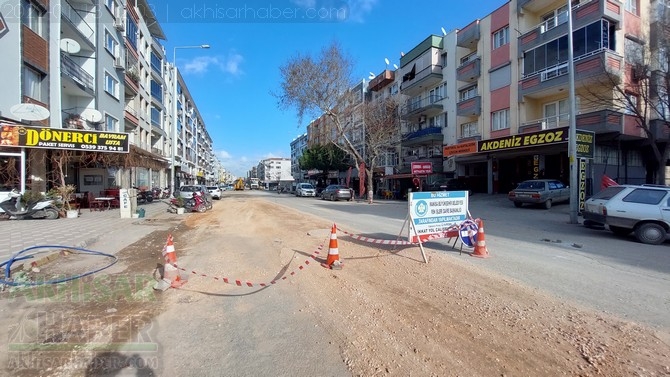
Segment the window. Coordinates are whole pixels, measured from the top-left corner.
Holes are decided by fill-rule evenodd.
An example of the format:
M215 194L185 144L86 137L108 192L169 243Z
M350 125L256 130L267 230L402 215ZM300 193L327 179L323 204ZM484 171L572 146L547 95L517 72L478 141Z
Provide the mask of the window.
M631 93L626 93L625 96L625 106L624 113L629 115L633 115L637 114L639 100L637 96Z
M126 38L132 47L137 50L138 29L137 25L130 15L130 13L126 13Z
M459 101L464 101L477 96L477 87L476 85L459 91Z
M118 43L107 29L105 29L105 47L108 52L114 56L118 55L117 54L118 48Z
M46 83L44 79L45 75L27 66L23 66L23 95L37 100L41 102L46 102L46 94L47 92L45 87Z
M117 79L115 79L112 75L107 72L105 72L105 91L111 95L116 98L118 98L118 87L119 83Z
M506 109L498 111L492 113L492 118L491 122L492 122L491 130L494 131L499 130L506 129L510 127L509 122L509 109Z
M464 65L477 58L477 53L476 51L472 53L465 56L460 59L460 64L463 65Z
M479 135L478 126L477 122L469 122L471 123L466 123L461 125L461 137L463 138L475 136Z
M568 21L567 9L567 5L565 5L551 12L546 14L542 17L543 21L541 28L541 32L543 33L555 27L564 23Z
M44 11L35 4L27 0L22 0L22 23L29 28L34 32L39 35L43 37L45 36L44 17Z
M118 119L117 119L113 117L106 113L105 118L105 131L112 132L117 132L118 130Z
M546 71L553 70L554 72L549 75L552 78L567 72L568 52L568 36L566 35L551 41L534 49L524 52L523 70L525 77ZM585 56L604 49L613 49L615 45L615 27L609 23L609 21L603 19L595 22L587 26L573 32L573 37L574 57L575 61Z
M505 27L501 29L494 33L493 38L493 49L496 49L500 47L509 43L509 26L505 26Z
M439 115L437 116L431 117L428 119L428 123L429 127L442 127L442 123L443 115Z
M112 14L113 15L115 15L117 5L115 0L105 0L105 4L106 6Z
M542 129L547 129L556 128L560 126L567 125L565 124L569 119L569 104L567 99L563 99L555 102L548 103L544 105L544 120Z
M625 61L630 64L636 65L637 64L644 64L644 50L642 44L628 38L624 38L624 47Z
M439 101L445 98L446 88L446 83L442 83L435 88L430 90L429 93L429 102L432 103Z
M638 0L625 0L625 10L635 15L639 15L638 10Z
M158 100L160 102L162 102L163 96L163 90L162 86L159 82L152 80L151 81L151 88L150 90L151 96Z
M160 127L162 122L161 123L162 117L162 110L152 105L151 109L151 123L156 126Z

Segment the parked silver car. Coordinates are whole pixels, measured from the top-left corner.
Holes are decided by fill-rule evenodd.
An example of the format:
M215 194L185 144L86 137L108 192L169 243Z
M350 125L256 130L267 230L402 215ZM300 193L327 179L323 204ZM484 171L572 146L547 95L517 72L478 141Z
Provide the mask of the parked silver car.
M564 185L561 181L550 179L539 179L535 180L529 180L521 182L516 188L508 193L508 199L514 203L515 207L522 207L524 203L538 205L543 205L545 209L549 209L554 203L567 202L570 200L570 191L568 186Z
M353 198L353 190L345 186L341 185L328 185L321 193L321 199L328 199L332 201L341 200L346 200L351 201Z
M299 197L315 197L316 195L316 190L314 186L310 183L298 183L296 187L295 195Z

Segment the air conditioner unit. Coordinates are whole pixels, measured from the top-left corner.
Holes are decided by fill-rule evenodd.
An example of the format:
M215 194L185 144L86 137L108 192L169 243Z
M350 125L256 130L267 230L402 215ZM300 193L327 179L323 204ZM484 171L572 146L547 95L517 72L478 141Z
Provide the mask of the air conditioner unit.
M114 25L115 28L120 31L125 31L125 18L123 10L119 10L115 16Z
M115 58L114 63L115 68L125 70L125 66L122 56L121 58L120 56Z

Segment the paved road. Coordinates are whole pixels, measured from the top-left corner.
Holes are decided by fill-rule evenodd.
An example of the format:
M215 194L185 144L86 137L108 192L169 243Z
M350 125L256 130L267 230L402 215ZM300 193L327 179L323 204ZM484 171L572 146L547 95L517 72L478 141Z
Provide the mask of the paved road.
M475 194L469 198L471 215L484 220L487 246L491 256L487 259L473 258L461 255L445 241L428 243L426 247L449 253L460 260L487 268L492 272L518 281L566 300L670 332L670 243L656 246L637 243L632 237L620 238L607 231L587 229L580 225L569 224L569 205L557 205L549 210L527 207L515 208L504 195ZM331 220L344 230L357 231L372 237L394 239L398 236L408 212L406 201L379 201L372 205L361 203L323 201L316 199L258 192L254 195L266 195L268 199ZM403 236L408 234L405 226Z

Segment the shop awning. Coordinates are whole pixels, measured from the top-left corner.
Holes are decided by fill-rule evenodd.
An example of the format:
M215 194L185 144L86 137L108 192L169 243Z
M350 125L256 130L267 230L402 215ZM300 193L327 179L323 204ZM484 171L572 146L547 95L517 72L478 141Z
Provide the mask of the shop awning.
M401 174L396 174L384 176L383 179L401 179L412 178L414 175L410 173L405 173Z

